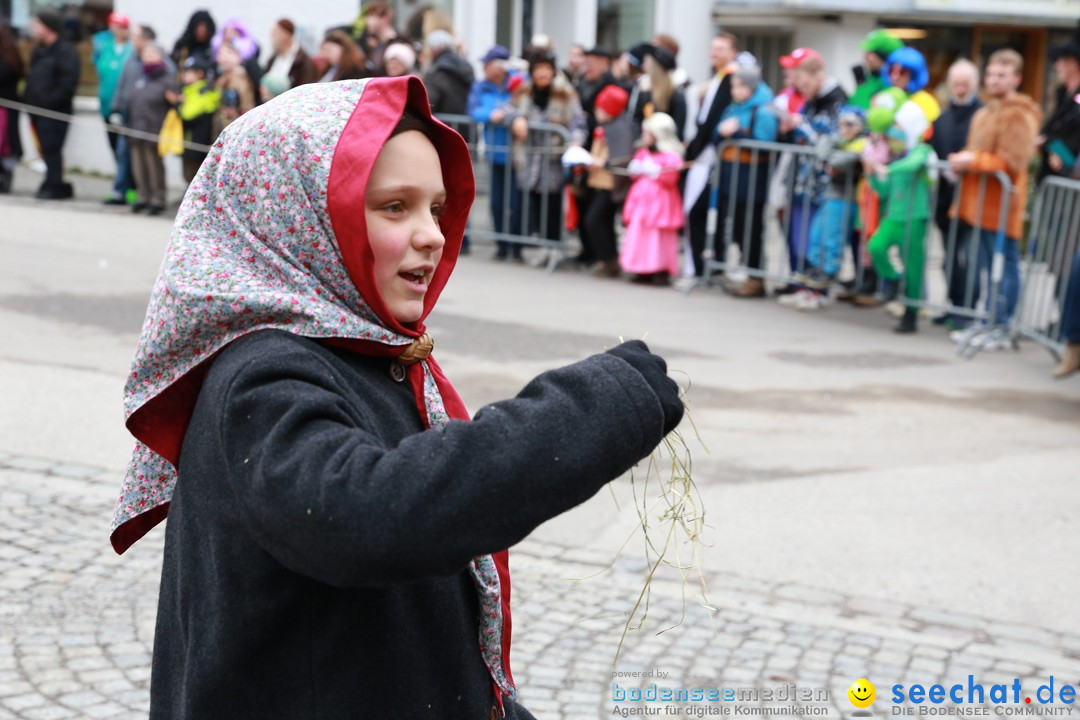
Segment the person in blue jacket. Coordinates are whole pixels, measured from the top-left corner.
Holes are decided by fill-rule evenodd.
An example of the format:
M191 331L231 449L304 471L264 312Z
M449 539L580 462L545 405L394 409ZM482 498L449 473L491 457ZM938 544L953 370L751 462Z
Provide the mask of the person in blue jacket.
M724 143L733 140L776 141L778 136L778 119L772 108L773 90L762 80L760 67L756 65L741 66L733 75L731 83L732 102L725 110L716 131L721 145L721 168L719 194L719 216L725 223L730 216L733 221L731 239L742 248L742 263L760 271L763 267L764 207L768 196L769 153L740 150L733 146L724 147ZM751 276L731 292L736 296L747 298L765 296L763 278ZM717 243L718 258L723 259L726 249L721 236Z
M468 99L468 111L473 120L484 125L484 139L491 168L490 205L495 232L501 234L505 232L515 235L521 235L521 195L513 165L509 160L510 137L506 123L506 113L501 107L510 100L511 92L509 88L510 75L507 68L509 52L503 45L494 45L481 59L483 66L483 78L473 82ZM519 262L523 261L521 245L499 239L495 259L500 260L512 259Z

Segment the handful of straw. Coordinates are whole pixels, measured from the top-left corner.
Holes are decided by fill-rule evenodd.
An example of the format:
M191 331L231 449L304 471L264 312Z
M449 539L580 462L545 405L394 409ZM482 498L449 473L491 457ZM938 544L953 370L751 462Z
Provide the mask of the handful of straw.
M677 623L657 631L660 634L681 625L685 618L688 592L694 594L701 606L713 613L716 609L707 600L707 588L702 565L703 534L705 529L705 510L692 474L692 459L689 445L683 434L676 430L668 434L648 458L643 475L637 467L630 472L631 489L639 521L606 569L610 568L640 531L642 538L647 572L635 602L624 623L612 666L617 663L628 634L643 629L650 607L652 582L661 566L671 567L679 573L682 581L682 610ZM689 424L698 443L704 447L691 416L684 388L681 395L685 410L684 418ZM609 485L617 507L618 501Z

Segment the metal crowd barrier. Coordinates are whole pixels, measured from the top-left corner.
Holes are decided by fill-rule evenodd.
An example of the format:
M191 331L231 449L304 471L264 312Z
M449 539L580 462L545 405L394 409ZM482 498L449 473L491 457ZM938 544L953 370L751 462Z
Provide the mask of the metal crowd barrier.
M507 145L490 145L485 142L484 125L476 122L469 115L438 114L438 119L458 131L469 145L476 179L477 200L486 200L474 204L474 210L483 205L493 209L489 213L471 213L467 235L472 238L488 238L507 245L509 255L518 255L523 245L547 250L546 266L549 273L569 257L563 198L563 173L560 158L572 141L569 130L560 124L530 123L528 141L520 143L511 142ZM559 191L550 193L532 191L520 185L523 171L539 185L554 184L557 176Z
M810 252L811 216L819 210L809 193L799 194L799 175L825 177L830 153L811 146L749 140L721 142L707 189L709 195L703 284L714 284L718 273L758 278L779 284L804 285L809 269L826 265L827 243L817 243L816 252ZM959 353L970 358L984 345L988 334L1002 335L998 298L1003 277L1006 227L1013 186L1006 172L980 173L975 218L983 218L989 183L1000 185L1002 201L993 246L989 253L977 230L969 227L953 212L946 231L933 233L935 211L948 163L934 158L926 165L930 176L940 176L928 184L926 237L913 237L914 203L910 203L905 237L899 253L902 263L915 243L924 243L923 290L918 298L906 299L908 274L902 272L897 294L905 305L931 310L976 325L960 344ZM836 281L846 276L848 287L861 287L864 273L870 265L866 231L854 232L850 211L843 212L840 227L840 268ZM783 155L793 158L783 179L784 197L778 222L754 215L769 210L761 189L769 187ZM835 200L858 205L859 184L855 179L855 166L848 166L831 184ZM739 186L745 179L743 197L739 199ZM835 198L835 187L842 187L841 197ZM919 188L915 178L909 196ZM929 269L941 267L942 276Z
M1035 196L1029 229L1025 271L1013 326L1015 335L1033 340L1058 357L1062 351L1067 340L1076 341L1080 338L1066 336L1069 320L1074 329L1080 324L1080 181L1051 176L1042 181Z

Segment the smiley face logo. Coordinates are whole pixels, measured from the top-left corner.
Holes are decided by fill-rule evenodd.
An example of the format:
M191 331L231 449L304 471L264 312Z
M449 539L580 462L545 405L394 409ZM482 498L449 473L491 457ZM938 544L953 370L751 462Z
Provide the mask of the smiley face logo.
M864 678L860 678L849 687L848 692L848 697L853 706L860 708L867 708L876 700L876 689L874 685Z

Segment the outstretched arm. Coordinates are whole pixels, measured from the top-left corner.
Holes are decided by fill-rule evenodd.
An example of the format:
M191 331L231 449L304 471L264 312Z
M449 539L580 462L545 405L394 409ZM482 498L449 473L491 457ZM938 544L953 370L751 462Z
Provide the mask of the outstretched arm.
M608 352L536 377L517 397L482 408L472 422L452 421L441 430L428 430L407 437L395 447L387 447L348 404L330 366L297 349L297 358L276 356L254 358L233 378L220 420L229 481L254 536L263 548L291 570L337 586L377 586L460 572L472 557L515 545L541 523L581 503L652 451L665 431L664 399L631 363Z

